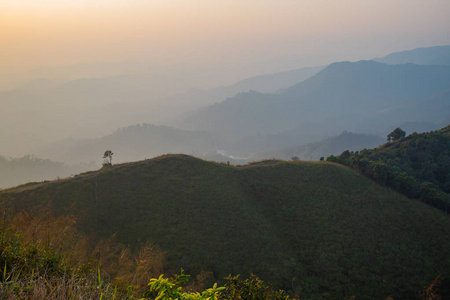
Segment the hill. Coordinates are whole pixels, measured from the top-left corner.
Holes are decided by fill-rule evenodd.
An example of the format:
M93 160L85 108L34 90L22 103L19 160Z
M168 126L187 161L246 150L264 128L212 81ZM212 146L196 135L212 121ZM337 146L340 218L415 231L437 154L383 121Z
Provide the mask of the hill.
M80 229L105 238L115 234L118 241L132 248L141 247L149 238L166 252L168 262L174 269L185 268L187 273L196 274L202 270L211 271L217 280L231 274L255 274L281 288L290 290L307 299L344 299L353 295L365 299L381 299L391 295L396 299L412 299L420 297L421 289L440 274L444 281L443 290L448 287L450 241L447 237L450 229L450 219L440 211L384 188L346 167L324 162L319 163L268 161L237 167L204 161L185 155L166 155L154 159L112 166L59 181L21 186L3 191L0 196L16 209L32 209L46 204L56 215L75 215Z
M403 138L385 144L377 148L353 152L345 151L337 157L331 156L326 160L340 163L350 166L385 186L390 186L409 197L417 198L426 203L443 210L448 214L450 206L450 125L443 129L421 134L415 133Z
M183 128L209 130L226 137L233 137L237 140L250 136L282 134L286 132L294 132L297 138L306 138L312 134L319 140L327 136L337 135L344 130L358 132L375 133L383 131L387 126L395 127L404 122L447 122L450 113L445 105L438 95L447 90L450 83L450 66L426 66L410 64L402 65L388 65L371 61L361 61L356 63L346 62L334 63L308 79L301 82L276 95L253 92L239 94L220 103L194 113L186 121ZM443 103L438 111L428 100L433 97Z
M375 58L374 60L382 63L391 64L402 64L411 63L423 65L450 65L450 44L445 46L441 46L422 48L418 48L411 50L392 53L384 57L380 58Z

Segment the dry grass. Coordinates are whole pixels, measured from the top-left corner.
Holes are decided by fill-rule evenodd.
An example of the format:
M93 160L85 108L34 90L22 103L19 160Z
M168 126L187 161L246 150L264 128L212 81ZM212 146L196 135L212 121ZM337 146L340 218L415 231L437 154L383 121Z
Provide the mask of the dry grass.
M37 215L22 211L14 215L8 215L7 205L1 205L0 214L4 217L0 222L0 261L1 265L0 292L0 299L112 299L118 296L142 294L151 278L157 277L163 272L164 262L164 253L149 241L135 253L116 241L114 237L106 240L99 240L82 233L76 228L76 219L71 216L61 216L55 217L44 208ZM42 269L36 262L44 260L50 261L48 269Z
M124 298L122 294L110 284L103 285L98 283L95 278L80 278L74 275L70 276L63 276L61 277L35 274L30 278L18 278L8 281L0 283L0 299L35 299L37 300L48 299L111 299ZM14 279L14 274L11 275Z

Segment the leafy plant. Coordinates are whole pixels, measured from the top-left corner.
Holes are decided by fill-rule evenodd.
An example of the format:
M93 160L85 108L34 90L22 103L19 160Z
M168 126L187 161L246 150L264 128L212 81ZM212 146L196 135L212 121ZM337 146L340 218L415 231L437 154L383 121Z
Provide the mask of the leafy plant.
M261 280L256 276L252 274L249 279L242 280L239 275L235 276L236 277L228 276L226 279L225 290L221 294L220 299L236 300L240 299L245 300L257 300L261 299L276 300L286 300L291 298L286 295L284 291L280 290L274 290L267 285Z
M149 286L149 290L142 295L146 298L158 300L172 300L176 299L189 300L218 300L220 295L220 291L225 289L225 287L217 287L217 284L214 284L212 288L207 289L201 293L197 292L184 292L181 285L187 283L190 276L183 273L182 269L180 275L175 274L172 278L164 278L163 274L156 279L151 279Z

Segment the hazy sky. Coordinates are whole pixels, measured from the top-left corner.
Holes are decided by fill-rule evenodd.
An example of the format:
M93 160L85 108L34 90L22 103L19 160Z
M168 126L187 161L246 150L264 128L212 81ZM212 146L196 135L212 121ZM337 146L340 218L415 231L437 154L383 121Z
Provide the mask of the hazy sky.
M186 62L208 64L236 64L260 62L305 55L311 59L312 64L320 61L370 58L387 54L394 51L430 46L450 44L450 0L239 0L9 0L0 0L0 65L19 65L27 67L106 61L146 61L160 64Z
M81 137L100 137L120 127L143 122L162 124L177 111L180 102L169 102L167 97L193 87L208 88L231 84L251 76L331 63L335 61L369 59L408 49L450 44L450 0L0 0L0 140L9 142L1 144L0 154L16 155L35 152L35 148L68 136ZM145 75L123 76L115 83L128 93L99 98L94 89L107 81L83 80L67 87L62 86L63 90L80 92L66 92L62 95L48 87L74 79L121 75L134 73L145 73ZM183 94L185 109L192 109L192 104ZM18 93L3 92L21 87ZM46 80L32 81L36 78L51 79L51 83ZM104 104L102 98L115 104ZM101 93L109 93L106 87Z

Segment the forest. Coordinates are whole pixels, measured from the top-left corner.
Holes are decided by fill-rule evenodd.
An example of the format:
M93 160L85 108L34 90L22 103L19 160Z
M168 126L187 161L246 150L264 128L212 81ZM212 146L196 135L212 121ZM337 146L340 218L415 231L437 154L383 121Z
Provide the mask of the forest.
M450 125L442 129L422 134L414 133L406 137L396 136L395 131L387 136L389 142L377 148L358 151L345 151L337 157L330 155L326 161L339 163L353 168L384 186L390 187L410 198L416 198L425 203L449 213L450 205ZM397 137L392 140L392 136Z

